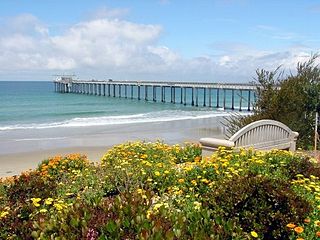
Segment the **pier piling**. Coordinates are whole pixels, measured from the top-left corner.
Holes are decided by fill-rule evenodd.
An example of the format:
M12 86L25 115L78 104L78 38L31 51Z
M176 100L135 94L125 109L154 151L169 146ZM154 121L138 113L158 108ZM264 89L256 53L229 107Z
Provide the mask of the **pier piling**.
M114 80L102 81L94 80L90 81L74 80L70 78L61 78L63 79L54 81L54 91L61 93L86 94L87 95L110 96L122 98L128 98L128 92L131 88L131 99L135 98L139 100L143 97L145 101L151 101L155 102L160 101L165 103L168 96L170 97L170 102L174 104L179 103L183 105L200 106L212 108L212 107L219 108L243 111L243 110L252 111L256 100L256 86L251 84L227 84L205 83L179 82L165 82L127 81L112 81ZM220 103L221 91L223 91L223 100L222 104ZM158 87L159 96L157 100L157 89ZM213 106L214 97L217 103ZM141 96L141 90L145 91Z

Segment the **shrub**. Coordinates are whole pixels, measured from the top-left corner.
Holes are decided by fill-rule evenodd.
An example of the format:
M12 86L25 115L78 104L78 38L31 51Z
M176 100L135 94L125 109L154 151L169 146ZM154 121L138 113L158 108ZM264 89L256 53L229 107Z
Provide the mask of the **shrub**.
M295 239L299 236L305 239L314 239L319 225L318 214L320 207L320 183L318 175L319 164L313 163L306 157L285 151L274 150L267 152L241 149L237 151L221 148L209 158L199 158L199 147L195 145L179 146L170 146L159 142L155 143L136 142L119 145L108 151L100 165L94 165L87 162L86 158L78 155L51 158L60 160L52 161L48 160L41 164L38 169L13 178L0 181L0 239L167 239Z
M240 225L243 230L247 232L255 231L262 235L264 239L285 239L289 238L289 234L285 227L290 222L301 223L308 215L312 209L309 203L290 189L290 183L283 181L269 179L260 175L249 175L242 177L236 177L222 185L217 186L217 188L207 196L209 207L213 209L218 209L217 215L221 216L226 221L232 221ZM230 235L232 231L228 231Z
M37 170L41 176L48 178L54 178L61 177L66 173L71 173L75 171L81 170L87 167L88 167L89 163L86 156L78 154L70 154L63 157L64 156L56 156L52 158L42 161Z
M244 126L254 121L264 119L271 119L279 121L285 124L295 131L299 132L299 136L297 144L301 147L309 147L313 144L315 112L320 110L320 67L314 63L319 55L313 55L307 62L297 64L297 70L295 75L291 74L284 77L283 71L280 71L280 67L273 71L259 70L256 71L257 75L256 81L257 89L257 100L254 107L254 115L244 116L233 115L230 119L226 119L225 126L230 126L229 130L231 135Z
M35 171L31 171L33 172L24 173L19 176L14 176L10 183L5 185L6 191L6 195L8 202L12 205L16 205L23 204L32 198L44 198L48 196L54 196L56 192L57 182L52 181L48 181L45 179Z
M171 185L172 179L175 172L176 163L190 161L194 161L194 159L200 159L201 150L199 146L188 144L184 148L178 145L170 146L160 142L152 143L138 142L119 145L108 151L102 159L102 165L106 170L109 180L116 189L110 189L110 192L134 189L146 183L147 186L154 190L161 190L156 185L161 183L161 189L165 189L165 186Z
M285 170L287 173L290 179L292 179L296 178L297 175L300 174L304 175L305 177L309 177L312 175L318 177L320 177L320 168L319 164L315 164L308 156L304 156L304 157L297 158L293 158L292 161L289 162Z

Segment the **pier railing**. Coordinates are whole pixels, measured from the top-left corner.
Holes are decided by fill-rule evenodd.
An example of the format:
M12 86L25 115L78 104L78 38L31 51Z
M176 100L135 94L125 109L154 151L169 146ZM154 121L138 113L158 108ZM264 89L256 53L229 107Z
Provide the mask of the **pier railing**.
M119 81L109 80L105 81L95 80L74 80L70 78L62 78L62 79L54 81L55 91L61 93L72 93L94 95L113 97L121 97L149 101L179 103L184 105L199 106L214 108L219 108L243 111L241 110L252 111L256 98L256 87L254 84L230 83L212 83L190 82L173 82L151 81L133 81L129 80ZM170 96L170 102L168 100Z

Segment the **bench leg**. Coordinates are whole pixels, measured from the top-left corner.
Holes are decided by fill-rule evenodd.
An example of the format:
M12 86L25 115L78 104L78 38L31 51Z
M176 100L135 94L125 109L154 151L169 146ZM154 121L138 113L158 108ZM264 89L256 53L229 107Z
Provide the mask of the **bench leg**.
M289 151L290 151L294 152L296 149L296 141L292 141L290 145Z

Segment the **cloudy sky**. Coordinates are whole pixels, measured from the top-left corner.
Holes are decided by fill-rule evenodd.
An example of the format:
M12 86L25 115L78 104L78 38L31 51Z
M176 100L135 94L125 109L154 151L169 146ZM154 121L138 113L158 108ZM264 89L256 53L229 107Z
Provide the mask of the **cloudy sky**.
M297 62L307 60L311 54L320 52L320 0L200 0L196 1L168 0L20 0L0 0L0 80L52 80L52 75L73 73L82 79L110 79L196 81L227 82L249 82L254 78L256 69L261 68L272 70L281 65L288 70L294 69Z

